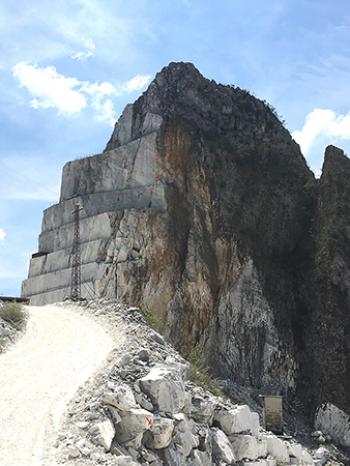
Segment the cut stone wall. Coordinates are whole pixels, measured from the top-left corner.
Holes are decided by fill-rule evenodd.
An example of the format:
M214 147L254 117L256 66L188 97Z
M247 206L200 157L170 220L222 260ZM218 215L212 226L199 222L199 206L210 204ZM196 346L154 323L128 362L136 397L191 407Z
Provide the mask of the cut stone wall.
M156 179L154 158L157 151L156 142L156 134L153 132L116 149L101 154L67 163L63 169L60 202L44 211L38 251L45 254L31 259L28 277L22 284L22 295L30 298L32 304L43 304L61 300L70 294L71 261L74 233L73 210L76 203L80 203L83 208L80 221L82 296L87 298L96 293L107 294L111 297L116 296L117 292L115 281L115 263L126 261L129 251L123 241L123 234L117 232L117 225L126 212L136 210L162 211L166 208L164 184Z

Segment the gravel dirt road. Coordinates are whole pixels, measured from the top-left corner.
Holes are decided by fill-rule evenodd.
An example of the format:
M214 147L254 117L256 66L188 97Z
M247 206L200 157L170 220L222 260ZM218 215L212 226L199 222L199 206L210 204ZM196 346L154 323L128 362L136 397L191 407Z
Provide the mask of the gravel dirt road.
M79 315L73 308L56 305L49 305L41 307L28 306L29 317L26 334L13 348L0 356L0 466L51 466L55 464L50 454L59 426L61 417L68 402L74 395L79 386L97 371L113 347L112 339L101 326L88 317Z

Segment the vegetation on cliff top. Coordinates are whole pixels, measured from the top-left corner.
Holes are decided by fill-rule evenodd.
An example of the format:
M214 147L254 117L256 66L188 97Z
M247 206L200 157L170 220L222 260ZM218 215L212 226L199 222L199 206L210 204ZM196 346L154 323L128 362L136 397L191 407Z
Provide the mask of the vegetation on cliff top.
M222 396L222 393L219 384L218 380L212 377L207 366L206 366L204 353L202 348L199 344L195 344L197 345L193 346L188 357L188 360L191 364L190 368L189 379L194 383L209 391L217 396Z

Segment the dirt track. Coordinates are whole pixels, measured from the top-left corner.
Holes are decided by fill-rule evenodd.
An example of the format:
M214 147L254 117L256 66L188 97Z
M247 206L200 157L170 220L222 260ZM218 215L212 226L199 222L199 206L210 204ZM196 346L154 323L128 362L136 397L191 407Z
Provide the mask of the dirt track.
M68 401L72 398L78 387L96 371L113 347L112 340L105 330L88 317L81 316L68 308L55 305L49 305L42 307L28 306L29 318L26 335L14 347L0 357L0 466L50 466L55 464L49 457L61 416Z

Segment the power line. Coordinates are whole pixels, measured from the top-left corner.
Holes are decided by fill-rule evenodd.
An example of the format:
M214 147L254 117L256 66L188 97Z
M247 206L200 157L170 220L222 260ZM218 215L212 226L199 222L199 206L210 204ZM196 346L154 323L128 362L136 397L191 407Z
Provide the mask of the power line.
M86 286L85 287L87 291L88 296L90 299L94 299L95 297L94 291L91 292L91 289L85 281L83 284L82 282L82 286Z
M86 282L84 282L83 285L87 288L88 292L90 295L90 297L95 298L96 294L92 287Z
M36 179L34 177L32 178L26 175L20 174L13 169L12 169L7 165L0 159L1 166L1 170L5 170L8 174L20 181L23 180L28 182L43 189L50 194L54 195L56 200L59 196L59 192L55 191L51 188L42 184Z

